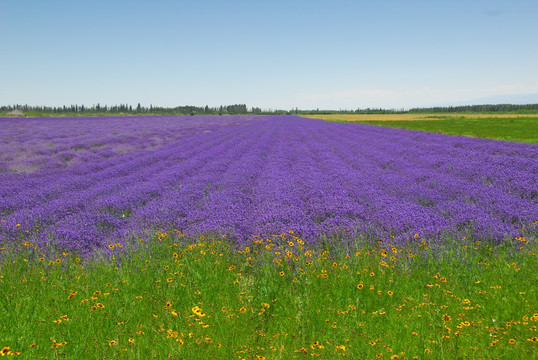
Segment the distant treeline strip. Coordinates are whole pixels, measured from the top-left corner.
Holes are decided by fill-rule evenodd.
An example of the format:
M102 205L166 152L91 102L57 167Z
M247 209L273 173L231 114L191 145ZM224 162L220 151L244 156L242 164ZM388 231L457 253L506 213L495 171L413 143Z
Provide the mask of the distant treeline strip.
M441 113L464 112L500 112L523 111L534 111L538 110L538 104L526 104L522 105L508 104L487 104L485 105L476 105L440 107L422 108L413 108L408 111L411 113Z
M216 107L202 107L189 105L173 107L158 107L151 105L147 107L139 104L135 106L124 104L110 106L97 104L90 107L82 105L73 105L57 107L21 105L17 104L4 106L0 106L0 114L8 115L12 112L22 112L23 114L11 114L12 115L43 116L49 115L134 115L138 114L151 115L166 115L225 114L348 114L352 113L361 114L391 114L414 113L472 113L505 112L533 113L538 112L538 104L526 104L522 105L510 104L494 104L438 107L403 109L399 110L395 109L370 108L351 110L303 110L296 108L292 110L269 110L256 107L249 108L244 104L227 105Z
M349 114L353 113L360 114L392 114L415 113L477 113L500 112L531 112L533 113L538 111L538 103L534 104L489 104L477 105L455 106L416 108L412 108L408 110L400 109L369 108L352 110L299 110L292 111L292 113L323 114Z
M0 106L0 112L9 112L18 110L25 113L62 114L70 114L74 113L87 114L103 113L116 114L163 114L165 115L172 114L241 114L263 112L258 108L253 108L248 111L246 104L239 104L214 107L204 106L206 107L190 106L191 105L172 107L156 107L152 105L145 107L139 103L136 107L126 104L115 105L111 106L98 104L90 107L83 105L73 105L57 107L21 105L16 105Z

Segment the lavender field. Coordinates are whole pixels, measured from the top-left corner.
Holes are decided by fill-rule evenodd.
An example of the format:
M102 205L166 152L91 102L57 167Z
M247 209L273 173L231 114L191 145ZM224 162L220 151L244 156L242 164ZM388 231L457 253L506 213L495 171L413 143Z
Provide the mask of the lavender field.
M342 238L364 237L384 241L402 242L417 239L441 241L446 237L469 237L499 241L521 235L528 225L538 220L538 146L533 145L375 127L369 125L333 123L290 116L179 116L163 117L0 119L0 242L9 243L29 238L41 246L52 245L87 253L94 249L158 230L175 229L191 234L226 234L233 242L244 243L254 235L268 236L292 230L308 242L315 242L336 235Z

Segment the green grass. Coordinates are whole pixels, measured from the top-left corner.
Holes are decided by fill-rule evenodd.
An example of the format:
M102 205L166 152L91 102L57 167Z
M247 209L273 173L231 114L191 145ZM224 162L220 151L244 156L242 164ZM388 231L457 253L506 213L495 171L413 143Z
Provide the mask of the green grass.
M452 135L459 135L521 142L538 143L538 117L534 116L515 118L479 118L475 119L469 118L463 118L455 119L432 115L432 120L398 121L368 121L363 123L380 126L441 133Z
M137 251L117 244L105 254L91 259L78 259L76 254L45 256L29 242L0 250L0 345L27 358L52 359L105 359L110 358L133 359L299 359L347 357L353 359L394 358L417 359L530 359L537 353L538 297L536 290L536 239L530 236L495 245L468 239L448 239L440 244L430 244L418 238L416 244L401 246L357 240L349 249L327 242L323 247L305 245L290 233L268 239L254 238L250 246L237 249L221 238L193 239L179 233L158 234L138 244ZM527 231L535 235L536 223Z

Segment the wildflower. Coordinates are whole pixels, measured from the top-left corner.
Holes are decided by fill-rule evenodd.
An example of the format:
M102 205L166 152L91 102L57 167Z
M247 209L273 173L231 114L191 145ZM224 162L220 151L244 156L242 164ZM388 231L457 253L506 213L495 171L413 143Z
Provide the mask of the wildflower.
M359 289L363 289L364 285L361 283L357 285L358 290Z
M164 309L166 310L167 309L171 307L173 305L169 302L167 302L163 308Z
M450 321L451 319L451 318L448 314L444 314L443 317L443 321L446 322Z
M393 295L393 292L389 290L387 293L390 297L391 296Z
M128 341L129 345L134 345L135 340L133 339L135 338L129 338Z
M116 345L116 341L115 340L111 340L109 343L109 346L115 346Z
M284 272L282 270L280 273L279 271L279 274L282 278L284 276Z
M427 354L428 354L432 351L431 350L427 348L423 351Z
M109 244L108 247L110 249L112 249L116 246L113 244Z
M173 279L171 278L167 278L167 282L169 283L173 282Z
M191 309L194 314L200 317L206 316L206 314L202 312L202 309L198 306L196 306Z
M509 344L514 345L516 342L516 340L512 338L508 340Z
M11 348L9 347L5 347L0 351L0 355L4 356L10 353L9 349Z
M106 306L102 305L104 304L98 303L96 304L98 308L103 308Z

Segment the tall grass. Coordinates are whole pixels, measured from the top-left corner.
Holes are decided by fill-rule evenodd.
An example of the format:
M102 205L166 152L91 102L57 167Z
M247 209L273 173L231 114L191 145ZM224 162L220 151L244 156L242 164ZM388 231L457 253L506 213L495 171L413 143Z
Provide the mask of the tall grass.
M191 238L180 232L172 231L137 240L137 250L126 243L110 244L109 249L91 259L80 259L76 254L62 253L56 256L46 256L29 241L0 250L0 347L7 354L20 354L26 358L123 359L171 358L178 359L298 359L347 357L354 359L454 359L467 358L530 359L537 353L538 297L536 290L536 239L531 235L496 244L485 243L475 239L452 239L440 244L431 244L419 238L412 244L399 246L387 242L371 243L360 240L344 248L335 242L321 246L306 244L291 232L266 238L253 237L251 245L238 249L223 238ZM536 223L527 232L536 234Z

